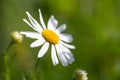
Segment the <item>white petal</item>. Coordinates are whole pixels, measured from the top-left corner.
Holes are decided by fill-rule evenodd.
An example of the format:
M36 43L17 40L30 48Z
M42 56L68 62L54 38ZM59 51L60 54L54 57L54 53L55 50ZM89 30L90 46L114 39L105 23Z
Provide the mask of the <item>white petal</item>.
M42 28L38 22L31 16L29 12L26 11L26 13L30 21L32 26L35 26L33 27L37 30L35 31L42 32L43 29Z
M56 65L59 63L56 53L56 51L54 45L52 45L51 54L53 64Z
M40 21L43 28L46 29L46 27L43 19L42 14L40 9L38 9L39 13Z
M55 30L58 24L58 21L54 18L53 14L49 19L48 24L47 25L48 29Z
M63 55L63 52L61 47L58 43L56 46L56 48L58 56L59 59L63 66L67 66L68 64L66 57Z
M39 58L43 57L48 50L49 46L49 43L47 41L42 47L40 50L38 54L38 58Z
M32 25L30 24L32 23L30 23L25 19L22 20L26 23L32 28L36 31L36 28Z
M73 54L72 53L68 48L63 46L64 45L58 44L60 45L63 52L63 54L66 58L69 64L70 63L71 64L74 60Z
M66 58L69 64L70 62L70 65L73 61L74 63L74 58L72 54L73 53L64 53L64 55Z
M59 42L66 47L71 49L75 49L75 46L68 44L67 44L62 41Z
M67 60L64 55L65 54L60 54L58 55L61 62L63 66L67 66L68 64Z
M66 24L62 24L64 25L59 26L56 30L59 34L60 33L66 29Z
M31 48L40 46L41 45L46 41L44 39L40 39L35 41L30 45Z
M67 34L60 34L60 39L66 42L68 42L68 43L73 41L73 37L71 35Z
M26 35L26 37L27 37L35 39L43 39L42 35L40 33L27 31L26 32L22 31L19 33L22 34Z

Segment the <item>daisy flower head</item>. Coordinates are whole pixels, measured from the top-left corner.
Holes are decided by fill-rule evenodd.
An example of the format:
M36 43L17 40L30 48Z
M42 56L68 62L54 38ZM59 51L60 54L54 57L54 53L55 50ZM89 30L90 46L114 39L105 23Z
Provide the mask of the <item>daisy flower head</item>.
M39 14L40 23L35 20L27 10L26 13L29 19L29 21L25 19L22 20L29 25L35 32L29 31L21 31L20 33L26 36L27 37L34 39L36 39L35 41L30 44L31 49L32 48L42 46L38 53L38 58L42 58L48 50L48 49L51 45L51 56L53 64L53 65L57 65L59 62L59 61L61 62L63 66L67 66L67 65L72 63L74 60L74 58L72 52L71 53L70 49L75 49L75 46L68 44L69 43L73 41L73 39L71 35L69 34L65 34L61 33L66 29L66 24L61 25L58 27L57 28L58 24L58 21L53 17L55 16L51 15L48 21L47 26L45 25L40 9L38 10Z

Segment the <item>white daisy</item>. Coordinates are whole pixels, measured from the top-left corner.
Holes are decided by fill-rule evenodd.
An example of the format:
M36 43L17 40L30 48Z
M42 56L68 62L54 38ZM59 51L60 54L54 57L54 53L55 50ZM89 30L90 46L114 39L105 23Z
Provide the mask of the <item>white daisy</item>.
M59 61L62 63L63 66L67 66L69 62L71 64L74 60L74 58L72 52L68 49L75 49L75 46L68 44L66 43L69 43L73 41L73 39L71 35L69 34L62 34L62 32L66 29L66 25L64 24L58 27L57 28L58 24L58 21L54 18L53 14L49 19L47 24L47 28L46 26L43 19L40 9L37 11L39 11L40 21L41 24L40 24L32 17L30 13L26 11L26 13L29 19L29 21L25 19L23 19L24 22L28 24L31 28L35 30L35 32L27 31L23 32L25 31L21 31L20 33L26 35L26 37L32 38L37 40L32 43L31 44L30 46L31 48L41 46L42 44L42 46L38 54L38 58L39 58L43 57L48 50L48 49L51 45L51 56L53 64L56 65L60 62ZM59 60L57 59L59 58Z

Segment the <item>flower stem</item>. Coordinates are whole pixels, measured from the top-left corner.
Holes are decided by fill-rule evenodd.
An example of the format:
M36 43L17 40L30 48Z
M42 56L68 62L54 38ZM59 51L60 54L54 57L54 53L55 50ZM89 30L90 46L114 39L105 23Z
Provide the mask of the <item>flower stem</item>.
M32 75L32 80L38 80L36 78L36 74L38 65L40 58L38 58L35 64L34 69Z
M13 44L15 42L11 41L8 46L4 53L4 59L5 71L5 80L10 80L10 72L8 60L8 52L10 48Z

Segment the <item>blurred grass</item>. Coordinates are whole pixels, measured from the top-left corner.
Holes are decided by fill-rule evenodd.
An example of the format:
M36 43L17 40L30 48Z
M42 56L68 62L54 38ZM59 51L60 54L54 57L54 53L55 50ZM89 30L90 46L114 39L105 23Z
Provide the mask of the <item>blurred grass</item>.
M0 3L0 45L1 43L0 50L1 55L6 48L10 41L10 33L15 30L22 31L33 30L21 20L24 18L27 18L25 11L29 11L35 18L35 19L39 20L38 13L38 9L39 7L42 11L45 22L46 24L51 14L55 15L56 19L58 19L60 25L61 24L65 23L67 24L67 28L66 32L72 34L74 38L74 42L72 43L76 46L76 50L72 50L73 53L75 58L75 62L72 64L66 67L64 67L60 64L54 67L52 63L50 55L50 51L40 60L38 72L38 77L39 77L43 80L49 80L47 79L54 80L71 80L72 76L74 72L77 68L83 69L87 71L89 80L119 80L120 78L120 1L118 0L55 0L1 0ZM29 47L30 43L34 40L29 40L28 38L24 38L24 40L22 44L21 45L17 45L17 44L12 47L10 51L10 55L16 54L15 58L12 61L11 66L10 66L12 70L11 73L12 80L21 80L24 74L24 73L28 75L29 76L32 69L35 63L35 61L37 57L37 52L39 51L40 47L31 49ZM0 80L4 80L4 78L2 74L4 71L3 60L2 56L0 56Z

